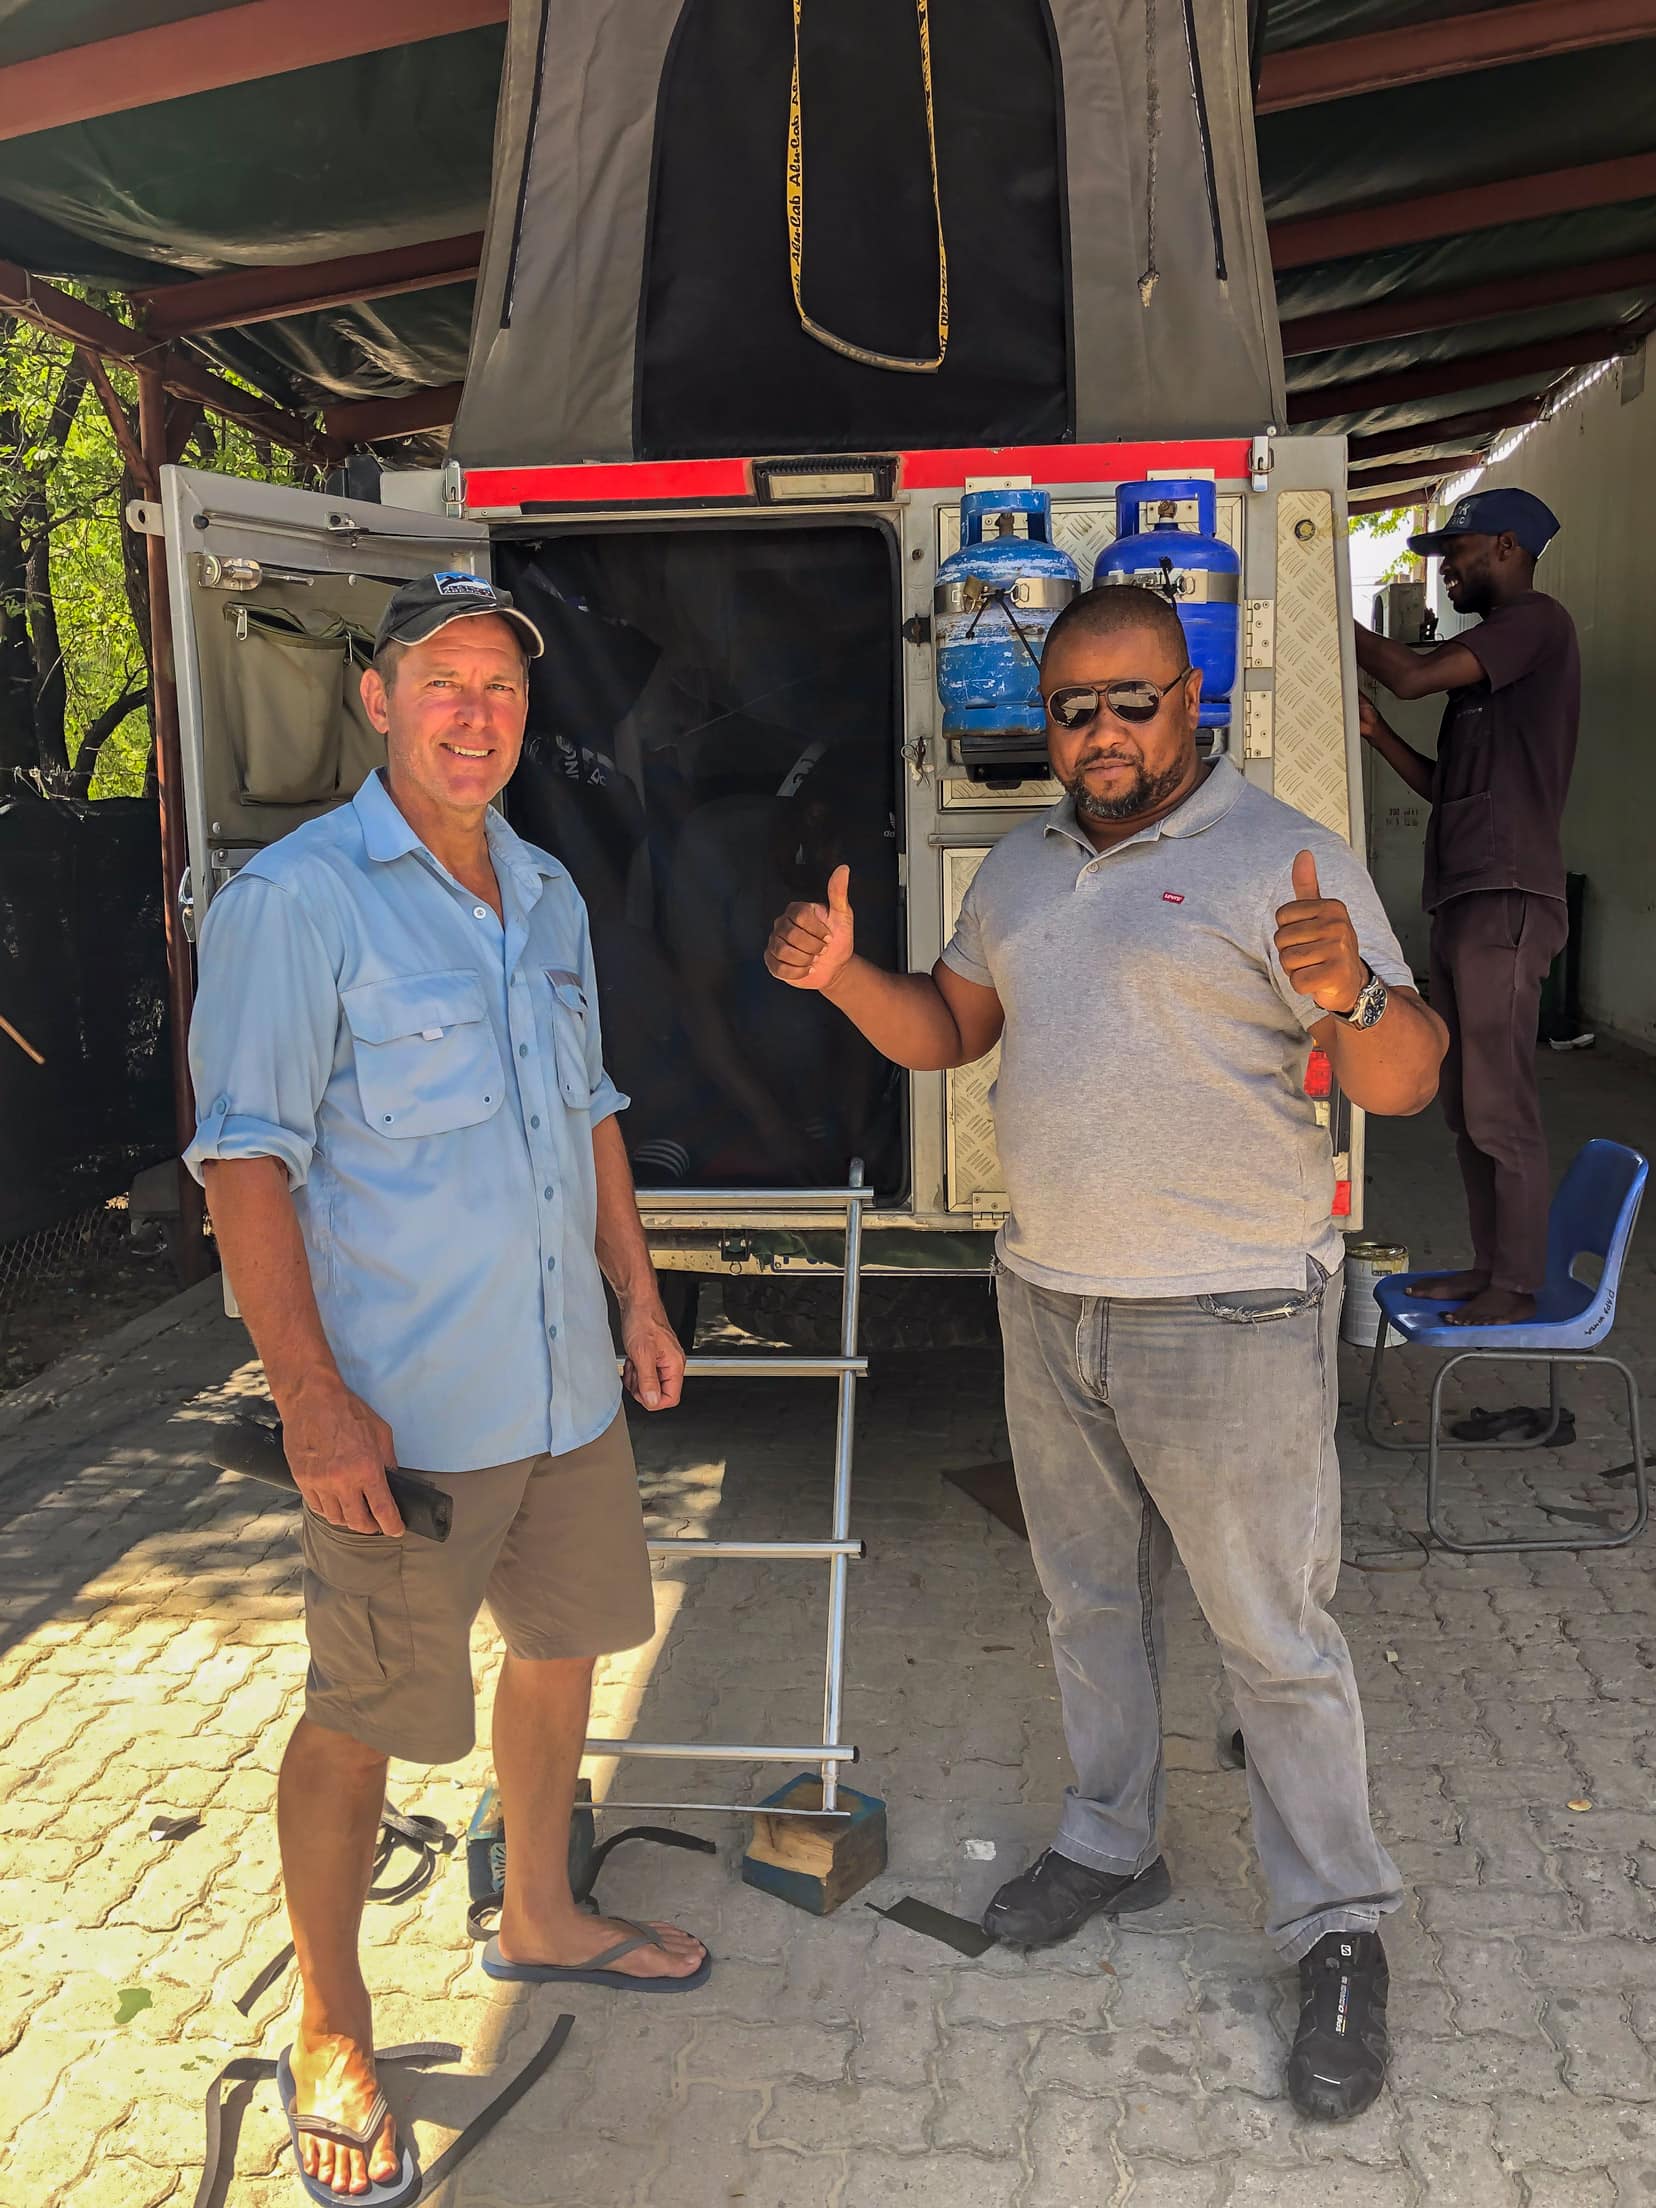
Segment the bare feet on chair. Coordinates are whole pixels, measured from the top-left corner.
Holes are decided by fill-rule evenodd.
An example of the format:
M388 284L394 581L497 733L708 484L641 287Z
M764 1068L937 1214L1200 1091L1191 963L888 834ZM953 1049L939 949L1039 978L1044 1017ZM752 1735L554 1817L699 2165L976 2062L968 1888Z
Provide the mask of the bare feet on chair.
M1411 1298L1439 1302L1455 1301L1480 1295L1490 1287L1490 1276L1486 1271L1468 1270L1441 1276L1434 1276L1413 1285L1406 1291Z
M1464 1327L1514 1325L1525 1323L1535 1316L1536 1298L1530 1294L1487 1285L1457 1310L1445 1314L1445 1324Z

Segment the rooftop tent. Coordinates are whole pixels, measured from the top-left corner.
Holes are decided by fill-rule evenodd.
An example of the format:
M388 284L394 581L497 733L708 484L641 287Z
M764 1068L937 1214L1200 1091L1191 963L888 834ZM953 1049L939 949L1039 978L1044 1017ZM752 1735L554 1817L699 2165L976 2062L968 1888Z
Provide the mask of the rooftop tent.
M1242 433L1282 420L1282 371L1253 137L1244 0L797 0L634 0L622 19L602 0L512 0L487 238L466 389L451 449L472 465Z

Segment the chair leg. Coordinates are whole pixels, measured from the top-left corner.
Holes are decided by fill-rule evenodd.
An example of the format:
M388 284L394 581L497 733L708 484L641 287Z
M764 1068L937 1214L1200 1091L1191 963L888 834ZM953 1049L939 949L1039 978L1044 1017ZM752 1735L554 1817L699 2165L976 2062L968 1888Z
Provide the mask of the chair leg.
M1618 1370L1627 1391L1629 1425L1633 1449L1633 1470L1635 1510L1632 1522L1612 1539L1591 1545L1609 1547L1622 1545L1632 1540L1645 1529L1649 1513L1648 1480L1643 1448L1640 1403L1637 1382L1631 1370L1618 1359L1605 1358L1600 1360Z
M1631 1371L1618 1360L1601 1354L1548 1358L1553 1421L1548 1433L1556 1431L1560 1402L1560 1367L1602 1365L1614 1368L1621 1376L1628 1395L1628 1415L1634 1450L1635 1514L1628 1526L1596 1536L1571 1534L1462 1541L1445 1531L1438 1521L1441 1460L1441 1415L1443 1390L1449 1376L1461 1364L1477 1361L1512 1362L1530 1361L1521 1352L1465 1351L1447 1361L1436 1376L1431 1395L1426 1477L1426 1517L1433 1540L1459 1555L1534 1550L1580 1551L1623 1546L1643 1531L1648 1519L1648 1484L1642 1444L1642 1426L1637 1384ZM1513 1445L1487 1444L1457 1445L1457 1449ZM1525 1446L1544 1446L1543 1440Z
M1389 1335L1389 1322L1382 1311L1370 1369L1364 1408L1364 1429L1366 1438L1373 1447L1395 1453L1417 1454L1420 1444L1407 1440L1400 1440L1382 1435L1376 1425L1382 1366Z

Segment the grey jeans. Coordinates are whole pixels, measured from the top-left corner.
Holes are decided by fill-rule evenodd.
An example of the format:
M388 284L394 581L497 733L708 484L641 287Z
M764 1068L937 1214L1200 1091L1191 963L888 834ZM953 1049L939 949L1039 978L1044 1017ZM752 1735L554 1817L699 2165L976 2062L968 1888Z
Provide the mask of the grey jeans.
M1175 1547L1220 1648L1245 1744L1255 1838L1269 1893L1268 1935L1291 1961L1331 1930L1370 1930L1402 1901L1397 1871L1371 1829L1363 1723L1348 1648L1327 1607L1337 1582L1342 1519L1334 1434L1340 1281L1310 1262L1305 1291L1248 1291L1178 1300L1126 1301L1053 1293L997 1268L1009 1431L1035 1564L1046 1596L1066 1738L1078 1783L1067 1791L1055 1845L1060 1853L1107 1873L1137 1872L1156 1858L1164 1785L1160 1686L1164 1665L1162 1595Z

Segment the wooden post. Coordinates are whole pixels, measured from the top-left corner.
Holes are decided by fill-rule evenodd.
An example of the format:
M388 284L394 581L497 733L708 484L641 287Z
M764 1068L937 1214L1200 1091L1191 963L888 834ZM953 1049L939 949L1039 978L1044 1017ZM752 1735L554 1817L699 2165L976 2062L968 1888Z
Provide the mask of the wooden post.
M179 1233L174 1257L184 1284L193 1284L208 1273L201 1190L182 1162L182 1153L194 1136L196 1117L187 1046L194 991L192 952L182 926L177 896L188 861L180 730L174 668L172 616L164 539L150 534L145 538L150 620L150 652L163 885L163 919L168 981L168 1005L175 1129L179 1152ZM139 440L147 487L158 493L161 469L169 457L168 396L160 370L141 366L137 373L139 393Z

